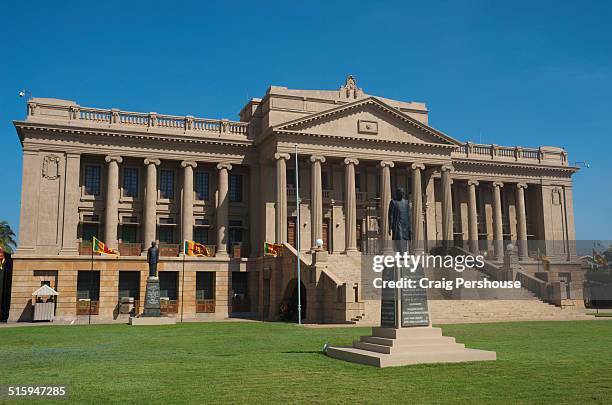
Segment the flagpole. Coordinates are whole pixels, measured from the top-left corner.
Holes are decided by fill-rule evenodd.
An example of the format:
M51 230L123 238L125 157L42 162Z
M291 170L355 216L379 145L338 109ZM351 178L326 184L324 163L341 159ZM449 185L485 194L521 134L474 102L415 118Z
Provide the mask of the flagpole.
M301 309L301 269L300 264L301 254L300 256L301 245L300 230L301 232L300 209L299 181L298 149L298 146L299 145L295 144L295 176L296 198L296 211L297 213L295 230L297 235L296 236L297 241L296 245L297 255L297 289L298 301L297 305L298 315L298 324L301 325L302 324Z
M93 273L94 251L94 239L92 236L91 253L91 262L90 273L89 294L88 292L89 303L88 324L91 325L91 311L92 301L93 279Z
M182 269L182 273L181 294L181 315L180 313L181 324L183 321L183 313L184 301L184 297L185 267L185 259L186 255L185 248L185 240L183 243L183 254Z

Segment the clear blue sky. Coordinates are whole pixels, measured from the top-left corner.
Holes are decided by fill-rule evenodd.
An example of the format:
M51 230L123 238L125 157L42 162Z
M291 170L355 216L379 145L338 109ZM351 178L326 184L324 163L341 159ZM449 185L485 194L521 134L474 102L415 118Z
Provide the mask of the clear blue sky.
M3 174L0 215L18 229L21 167L21 149L11 120L25 118L25 102L16 95L21 88L29 88L34 96L70 99L87 106L233 119L249 98L262 96L270 84L306 89L336 89L350 72L367 93L395 99L426 102L430 110L430 124L456 138L489 143L530 146L553 145L567 148L571 162L585 160L592 165L574 176L576 228L579 239L612 239L612 78L612 2L570 1L532 2L471 1L321 2L179 2L99 2L93 7L84 2L5 2L0 13L0 169Z

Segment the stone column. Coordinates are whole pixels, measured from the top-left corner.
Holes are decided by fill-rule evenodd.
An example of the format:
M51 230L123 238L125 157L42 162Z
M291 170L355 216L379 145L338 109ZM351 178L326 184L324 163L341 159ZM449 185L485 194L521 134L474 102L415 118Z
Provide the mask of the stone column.
M478 233L477 218L476 186L478 186L479 182L474 180L470 180L467 182L468 188L468 225L469 243L470 251L475 254L479 253Z
M143 161L146 166L146 178L145 201L143 214L144 218L143 237L143 252L146 252L152 242L156 240L156 230L157 192L157 167L161 163L159 159L148 158Z
M193 217L194 192L193 169L197 167L197 163L192 161L184 161L180 163L183 168L183 181L182 204L181 226L182 236L182 241L187 240L193 240L193 228L194 224Z
M122 161L121 156L106 156L105 160L108 164L107 177L106 204L105 205L105 232L104 241L111 249L118 249L118 240L117 235L119 219L118 217L119 197L119 165Z
M316 249L316 239L322 239L323 218L322 207L322 191L321 168L321 164L326 161L325 157L317 155L313 155L310 157L311 165L311 228L312 250ZM300 230L297 228L296 232Z
M425 169L425 165L418 163L414 163L411 165L412 173L412 203L413 219L412 236L414 253L419 254L424 252L424 238L423 210L422 187L422 181L421 172Z
M65 184L64 205L63 209L64 213L62 239L62 247L59 255L78 255L77 231L79 223L79 212L78 207L80 199L80 190L79 186L80 170L80 154L66 153Z
M392 240L389 231L388 211L392 195L391 189L390 168L394 167L394 163L390 161L382 161L379 163L380 171L380 199L381 203L380 212L380 224L381 240L383 241L383 248L389 248L392 246L384 246L385 245L384 241Z
M503 186L503 182L492 182L493 200L493 238L494 250L495 256L497 260L503 260L503 226L502 222L501 189Z
M359 164L359 160L354 158L344 158L345 170L345 249L346 253L358 251L357 246L356 224L357 220L356 215L356 199L355 176L355 166Z
M526 214L525 197L525 189L527 188L527 184L523 183L516 184L517 216L517 236L519 260L524 260L528 255L527 232Z
M217 256L226 256L228 255L227 251L228 235L227 229L228 225L229 205L228 186L229 170L232 170L232 165L227 163L220 163L216 165L219 172L218 195L218 199L216 215L217 237Z
M443 244L446 247L450 247L454 238L453 237L453 222L452 199L452 195L451 184L452 186L451 172L455 169L450 165L444 165L441 167L442 177L442 190L443 194L442 203L442 222Z
M286 172L286 162L291 156L287 153L275 153L274 157L276 161L276 202L275 206L276 226L276 243L287 243L287 207Z
M261 241L261 217L260 206L263 196L260 183L260 168L258 163L252 163L249 168L249 230L250 252L250 257L258 257L260 254L263 241Z

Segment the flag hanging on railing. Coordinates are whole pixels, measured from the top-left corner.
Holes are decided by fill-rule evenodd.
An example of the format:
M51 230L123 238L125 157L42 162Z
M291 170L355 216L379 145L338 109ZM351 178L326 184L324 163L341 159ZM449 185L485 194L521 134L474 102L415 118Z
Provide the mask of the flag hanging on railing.
M103 242L99 240L95 237L93 237L92 246L92 250L93 252L107 255L112 255L119 256L118 252L110 248Z
M276 244L265 242L264 243L264 255L267 256L272 256L276 257L278 256L282 256L283 248L283 244Z
M597 265L606 266L607 266L607 261L605 257L594 249L592 251L593 260Z
M539 248L537 254L537 259L541 261L546 264L550 264L550 258L542 253Z
M206 245L188 240L184 240L183 250L184 254L188 256L207 257L213 256L212 252L208 249Z

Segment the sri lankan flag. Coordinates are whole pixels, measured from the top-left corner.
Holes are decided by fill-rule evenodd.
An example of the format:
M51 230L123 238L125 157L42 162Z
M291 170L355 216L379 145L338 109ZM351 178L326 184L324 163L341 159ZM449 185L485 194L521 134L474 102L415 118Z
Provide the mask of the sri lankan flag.
M282 256L283 248L283 244L274 244L266 242L264 244L264 255L267 256L272 256L276 257L278 256Z
M550 264L550 258L542 253L538 248L537 259L539 260L543 262L543 263Z
M184 240L184 247L183 251L185 255L189 256L193 256L202 257L206 256L208 257L213 255L208 248L203 244L188 240Z
M119 256L118 252L110 248L104 243L97 239L98 238L93 237L92 246L92 250L94 253L98 253L108 255L112 255Z
M603 266L607 266L607 259L601 254L594 249L593 248L592 253L593 259L596 264L599 265Z

